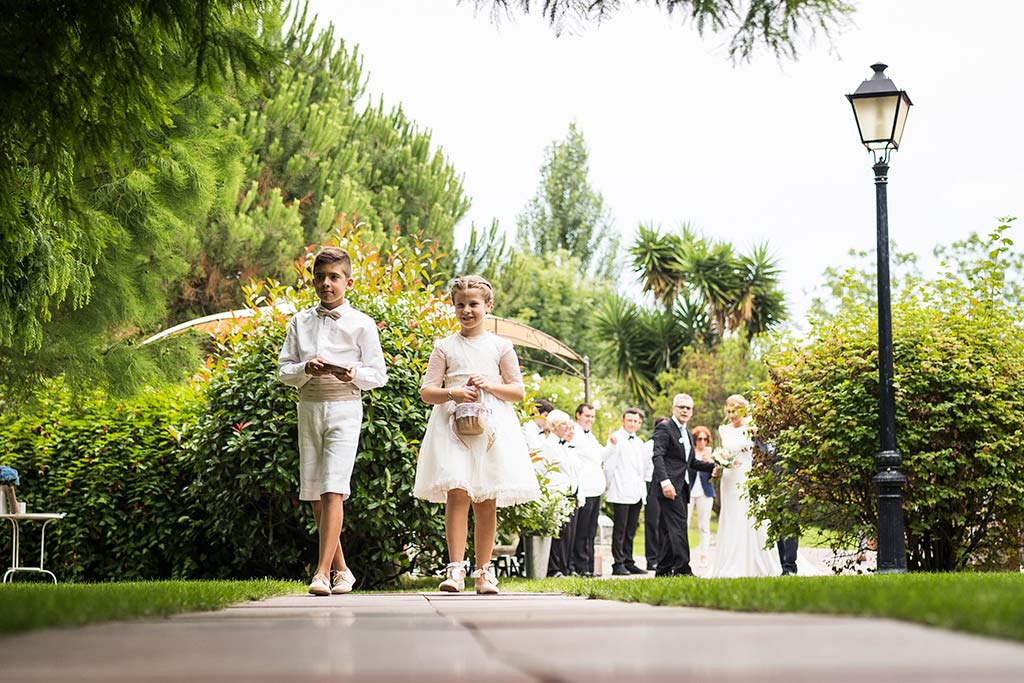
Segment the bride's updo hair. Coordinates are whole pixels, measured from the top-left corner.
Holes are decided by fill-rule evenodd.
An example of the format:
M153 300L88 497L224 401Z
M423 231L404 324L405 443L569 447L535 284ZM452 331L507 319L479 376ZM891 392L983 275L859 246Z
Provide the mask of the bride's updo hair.
M725 408L727 409L741 407L745 412L749 411L749 402L741 395L735 394L728 397L725 402Z
M489 304L493 302L493 287L486 279L478 275L467 275L455 279L451 285L450 294L452 302L454 303L456 292L474 289L479 290L483 298L484 302Z

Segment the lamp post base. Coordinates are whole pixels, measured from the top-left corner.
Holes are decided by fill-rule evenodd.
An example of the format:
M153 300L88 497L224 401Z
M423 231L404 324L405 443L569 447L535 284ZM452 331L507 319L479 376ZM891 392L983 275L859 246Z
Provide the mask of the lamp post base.
M903 573L907 572L904 520L902 506L902 489L907 477L899 470L900 456L894 451L882 451L875 456L879 471L873 478L878 492L878 544L877 573Z

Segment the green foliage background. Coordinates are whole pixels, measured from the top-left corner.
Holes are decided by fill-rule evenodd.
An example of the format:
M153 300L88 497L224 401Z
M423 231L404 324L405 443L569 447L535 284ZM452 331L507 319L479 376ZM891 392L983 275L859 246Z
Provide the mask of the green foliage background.
M1008 221L989 237L984 257L971 270L974 279L964 283L961 268L934 282L910 281L892 304L898 453L903 456L905 521L909 569L950 571L971 567L999 567L1019 553L1024 519L1024 325L1020 309L1006 300L1005 277L1011 242L1001 235L1010 226ZM802 523L838 530L836 547L857 547L859 538L872 537L876 523L873 455L878 451L877 317L873 307L850 297L831 320L819 322L807 343L784 343L767 355L770 380L755 403L755 418L764 437L775 442L777 457L764 456L750 487L759 516L770 520L773 534L790 534ZM788 505L795 495L801 500L799 509Z

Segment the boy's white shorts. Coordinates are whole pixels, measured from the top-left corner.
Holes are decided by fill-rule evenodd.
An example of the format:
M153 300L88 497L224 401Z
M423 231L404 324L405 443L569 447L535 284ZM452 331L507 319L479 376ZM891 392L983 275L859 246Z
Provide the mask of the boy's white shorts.
M324 402L302 401L298 402L298 437L300 461L300 500L320 500L321 493L341 493L343 501L351 495L351 477L357 450L363 410L361 400L345 400Z

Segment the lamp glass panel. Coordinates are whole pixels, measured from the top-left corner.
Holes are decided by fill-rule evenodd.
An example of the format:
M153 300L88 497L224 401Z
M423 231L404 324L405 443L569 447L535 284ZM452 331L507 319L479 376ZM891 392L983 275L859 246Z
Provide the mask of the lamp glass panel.
M893 141L896 147L898 147L902 136L910 104L907 97L901 94L893 133Z
M883 149L891 143L894 123L900 98L899 93L891 95L875 97L855 98L852 102L860 130L863 143L870 149Z

